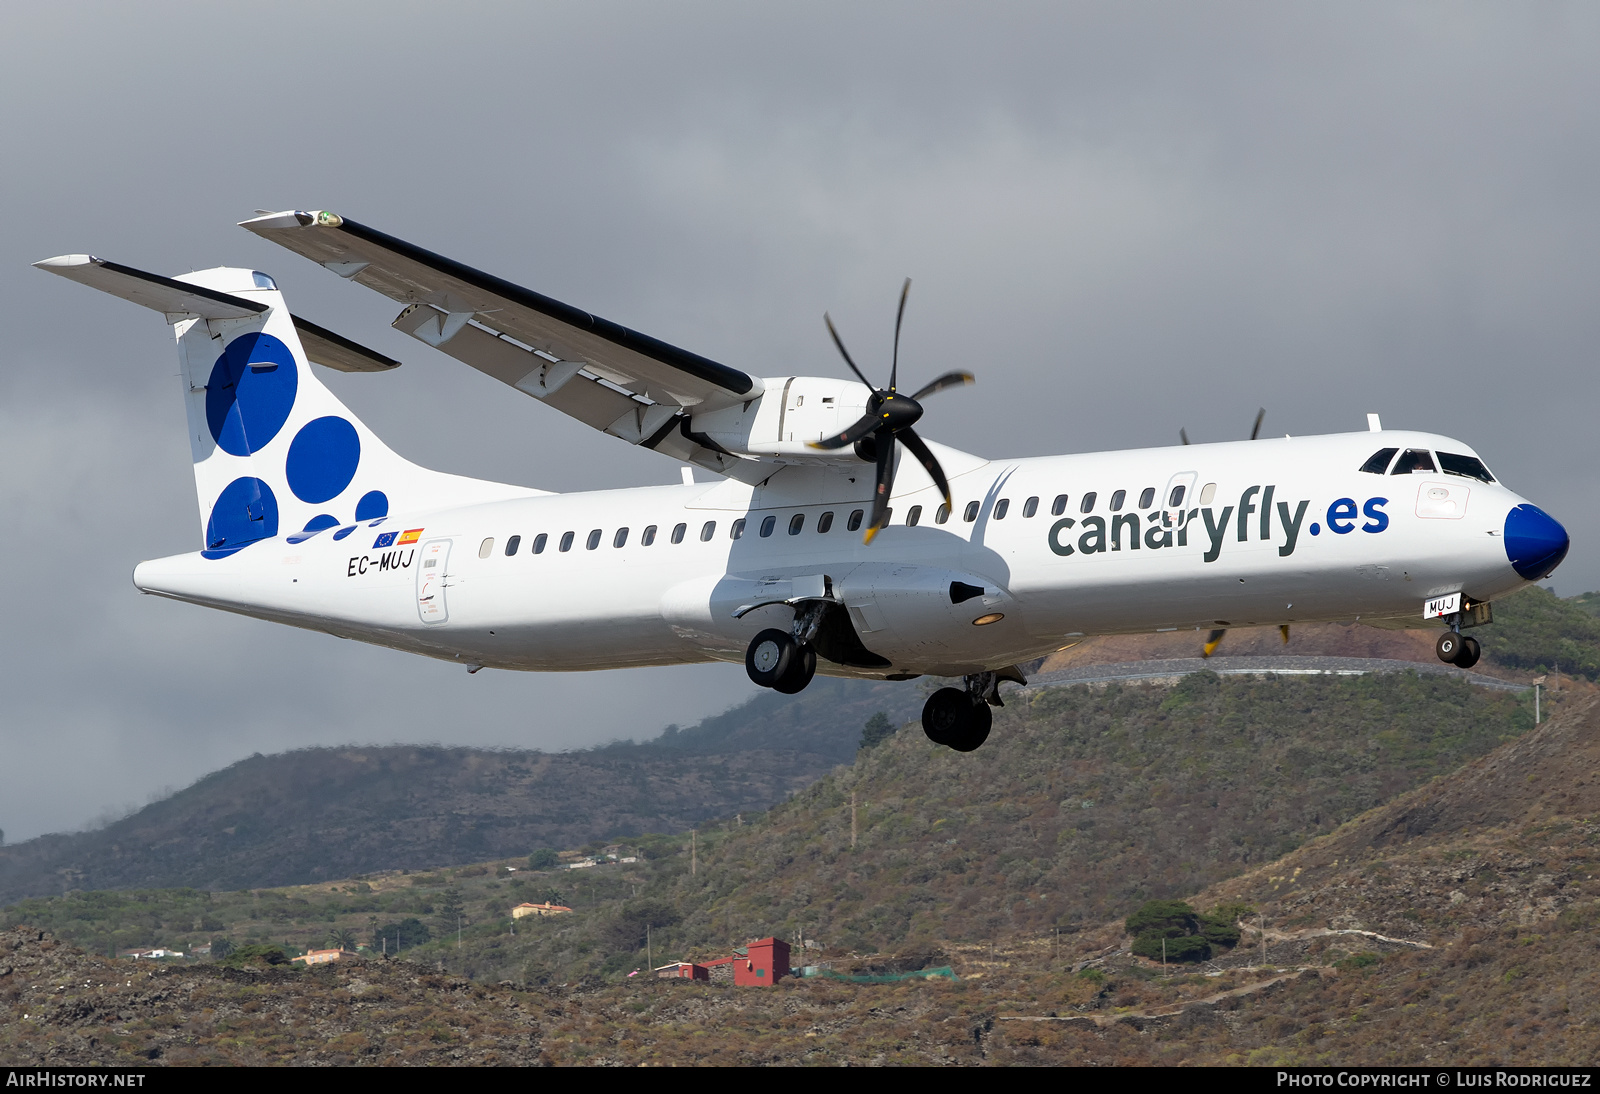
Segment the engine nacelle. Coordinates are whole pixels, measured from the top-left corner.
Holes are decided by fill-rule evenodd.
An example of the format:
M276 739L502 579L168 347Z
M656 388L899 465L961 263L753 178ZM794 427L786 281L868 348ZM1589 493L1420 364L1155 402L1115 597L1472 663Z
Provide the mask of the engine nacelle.
M763 379L765 393L748 403L693 415L689 427L732 453L775 458L785 463L856 458L851 448L827 451L810 448L808 444L839 433L864 415L872 390L856 381L819 377L794 376Z

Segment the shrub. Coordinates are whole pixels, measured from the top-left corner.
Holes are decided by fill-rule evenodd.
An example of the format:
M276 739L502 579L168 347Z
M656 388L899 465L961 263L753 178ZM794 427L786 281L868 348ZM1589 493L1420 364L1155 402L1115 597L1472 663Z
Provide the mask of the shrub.
M884 711L878 711L869 717L863 728L859 749L871 749L886 740L895 733L896 727L892 724Z
M1169 962L1191 962L1207 960L1212 956L1211 944L1201 935L1167 936L1155 933L1146 933L1135 939L1131 950L1137 955L1159 961L1164 959Z

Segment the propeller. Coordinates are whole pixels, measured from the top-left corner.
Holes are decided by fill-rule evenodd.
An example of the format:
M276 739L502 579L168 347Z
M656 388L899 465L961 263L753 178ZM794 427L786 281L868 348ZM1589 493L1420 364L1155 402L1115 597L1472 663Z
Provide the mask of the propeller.
M1264 419L1265 413L1265 407L1258 408L1258 412L1255 418L1250 436L1251 441L1258 439L1260 429ZM1180 428L1180 440L1182 444L1186 446L1190 444L1185 428Z
M920 400L939 391L974 383L972 373L951 370L928 383L909 396L897 392L898 345L911 280L905 279L897 311L890 379L887 388L875 388L854 362L827 313L824 321L838 351L861 382L873 390L864 416L837 435L810 444L814 449L833 450L854 445L859 456L875 461L876 471L872 516L864 534L864 543L869 544L886 521L894 478L894 442L902 443L924 468L942 494L946 508L953 506L949 484L937 459L912 427L924 414Z

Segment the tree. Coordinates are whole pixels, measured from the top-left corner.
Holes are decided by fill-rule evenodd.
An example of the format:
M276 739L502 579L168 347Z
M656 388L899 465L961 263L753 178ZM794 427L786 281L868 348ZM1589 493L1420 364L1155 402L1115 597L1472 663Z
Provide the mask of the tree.
M444 932L455 932L460 926L465 910L460 890L452 886L444 891L437 907L437 914L440 927Z
M219 960L228 956L235 951L235 946L229 939L220 937L212 939L211 946L211 955L214 960Z
M566 905L566 899L565 894L560 890L552 886L546 889L543 895L543 902L555 905Z
M559 862L558 852L550 848L540 848L529 854L528 865L531 870L545 870L555 867Z
M861 749L871 749L889 738L896 732L896 728L890 721L886 713L880 710L871 715L864 725L859 747Z
M332 947L343 950L355 950L357 945L357 939L355 931L349 928L335 928L329 932L328 941Z
M393 954L401 950L425 943L433 937L428 927L415 917L408 917L402 920L389 922L375 930L372 945L374 949Z

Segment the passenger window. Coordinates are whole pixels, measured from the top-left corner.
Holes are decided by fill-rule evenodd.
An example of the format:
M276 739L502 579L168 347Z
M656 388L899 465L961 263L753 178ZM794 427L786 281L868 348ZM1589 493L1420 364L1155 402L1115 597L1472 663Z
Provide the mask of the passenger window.
M1388 447L1375 452L1359 469L1359 471L1378 475L1384 475L1391 461L1398 451L1397 447Z
M1138 508L1142 510L1149 509L1153 504L1155 492L1155 488L1147 487L1141 493Z
M1202 488L1199 500L1199 504L1204 505L1210 505L1214 498L1216 492L1217 484L1213 483L1208 483Z
M602 535L602 529L594 529L588 534L586 545L587 550L595 550L599 545Z
M922 505L914 505L908 512L906 524L910 527L918 525L922 512Z
M1052 504L1051 510L1052 516L1060 516L1065 512L1069 499L1067 494L1057 495Z
M1410 474L1416 472L1432 472L1436 470L1430 451L1423 449L1408 449L1399 457L1390 473L1392 475Z
M1110 506L1111 511L1116 512L1120 511L1124 504L1126 497L1126 491L1120 489L1113 492L1110 501Z
M1097 498L1097 492L1091 491L1083 494L1080 504L1080 513L1089 513L1094 509Z
M541 533L535 537L532 544L531 553L535 555L542 554L547 544L548 540L547 534Z
M510 557L516 554L520 546L521 539L520 535L513 535L508 540L504 552L505 556Z
M950 506L942 503L936 511L935 518L935 524L942 525L948 521L950 514Z
M771 537L775 528L776 519L775 515L769 515L763 519L760 526L759 533L762 538Z
M562 535L559 545L559 552L566 552L570 550L573 544L575 535L574 531L568 531Z
M1182 506L1186 492L1186 484L1179 484L1174 487L1169 497L1168 504L1168 508L1176 508Z
M826 511L819 518L816 531L821 535L830 531L834 516L833 511Z
M1486 483L1493 483L1495 480L1480 459L1466 455L1441 452L1437 453L1441 469L1446 473L1475 478Z
M702 542L708 542L713 538L716 526L716 521L706 521L701 530L700 538Z
M1009 510L1009 499L1003 499L998 500L993 511L993 516L995 520L1004 519Z
M672 544L680 544L684 539L687 527L685 523L679 523L674 527L670 538Z
M1040 498L1034 496L1026 499L1023 509L1023 514L1024 518L1032 518L1036 514Z
M492 552L494 544L494 538L490 537L483 540L478 551L478 558L483 559L488 558Z
M626 527L622 527L618 529L613 538L613 548L622 548L626 544L630 529Z
M804 522L804 513L796 513L792 517L788 527L788 534L792 536L797 535L803 530Z
M734 521L731 527L730 534L731 539L738 540L742 537L746 527L746 518L739 518Z
M851 512L847 522L847 530L853 532L859 530L861 526L863 518L863 510L858 509Z
M973 522L976 520L980 510L980 501L974 500L967 504L964 511L963 517L966 522Z

